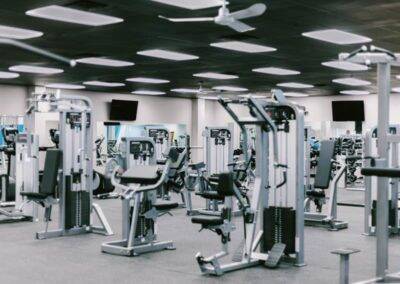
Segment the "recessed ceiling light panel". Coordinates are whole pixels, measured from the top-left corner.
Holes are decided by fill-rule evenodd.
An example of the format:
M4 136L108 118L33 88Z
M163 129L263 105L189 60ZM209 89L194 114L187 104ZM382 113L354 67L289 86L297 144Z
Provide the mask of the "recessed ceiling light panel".
M110 82L96 81L87 81L82 84L87 85L93 86L106 87L122 87L126 85L123 83Z
M135 64L132 62L118 60L110 59L99 57L88 57L86 58L77 59L76 61L80 63L96 65L114 67L125 67L132 66Z
M286 83L281 83L277 84L277 86L282 87L288 88L303 89L313 88L314 86L309 84L297 83L293 82L290 82Z
M191 10L195 10L208 8L222 6L223 2L222 0L152 0L152 1L174 6Z
M264 67L262 68L257 68L252 70L253 72L262 73L266 74L283 76L290 75L297 75L301 73L298 71L281 68L273 67Z
M338 84L339 84L351 86L366 86L371 85L371 82L359 79L353 78L338 78L340 79L335 79L331 81Z
M11 71L17 72L28 73L38 74L47 75L58 74L64 72L62 69L54 68L42 67L38 66L22 65L15 65L17 66L12 66L8 69Z
M130 78L126 79L126 81L140 83L157 84L163 84L171 82L168 80L154 78L142 77L132 77L134 78Z
M323 62L322 65L325 66L342 70L349 71L364 71L368 70L368 67L364 65L353 63L345 61L331 61L327 62Z
M273 52L277 50L277 49L272 47L255 44L238 41L225 41L227 42L211 43L210 46L241 52L250 53L254 53Z
M42 36L43 34L42 32L26 29L19 28L8 26L0 25L0 37L2 37L16 39L20 40L34 38Z
M350 95L367 95L371 93L369 91L357 90L343 90L345 91L340 91L341 94Z
M398 75L397 74L396 79L400 79L400 75Z
M18 73L10 72L6 72L0 71L0 79L14 79L19 77L20 75Z
M151 49L153 50L138 51L137 54L145 56L153 57L170 60L177 61L195 60L200 58L196 56L188 54L176 52L166 50L158 49Z
M220 80L224 80L235 79L239 78L238 76L234 75L225 74L212 72L203 72L205 73L201 73L193 74L194 77L206 78Z
M398 93L400 93L400 87L396 87L391 89L393 90L391 91Z
M304 93L292 92L284 92L284 96L287 97L308 97L309 95Z
M165 93L166 92L158 91L142 90L135 90L137 91L133 91L132 94L141 95L164 95Z
M92 26L100 26L119 23L124 21L123 19L106 15L89 12L79 10L60 6L56 5L51 5L27 11L26 15L52 20L72 23L85 25Z
M342 45L354 44L358 44L370 42L373 40L369 38L364 36L363 36L335 29L326 29L328 30L324 30L302 33L303 36L315 39L332 43Z
M228 86L216 86L212 88L212 89L220 91L226 91L237 92L241 92L248 91L248 89L242 87Z
M171 89L172 92L185 93L198 93L199 91L199 89L195 89L183 88L178 88L176 89Z
M81 85L72 84L58 83L53 83L51 84L47 84L46 86L47 88L60 89L69 89L74 90L81 89L85 89L85 86Z

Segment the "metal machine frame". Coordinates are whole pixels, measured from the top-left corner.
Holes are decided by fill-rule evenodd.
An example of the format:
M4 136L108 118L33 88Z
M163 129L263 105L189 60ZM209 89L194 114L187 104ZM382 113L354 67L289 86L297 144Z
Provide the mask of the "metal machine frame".
M375 167L386 172L389 167L389 144L400 139L400 134L389 134L389 119L391 83L391 66L400 66L400 54L395 54L387 50L370 45L370 47L364 46L357 50L351 53L343 53L339 55L339 60L351 62L359 64L377 64L378 100L378 123L377 127L378 145L377 152L379 159L375 160ZM400 282L400 272L391 274L388 272L389 264L389 232L388 228L389 222L389 212L388 208L389 200L389 179L390 175L377 176L377 209L376 218L377 222L376 227L376 269L375 278L360 282L363 283L389 282Z
M251 97L241 100L232 100L219 98L219 102L226 110L238 125L242 128L246 125L255 125L257 141L256 148L256 165L254 187L250 206L245 209L242 216L252 216L245 224L245 237L240 261L223 264L220 263L220 259L228 255L228 244L222 241L222 250L218 253L209 257L204 257L199 253L196 255L201 271L206 274L219 275L232 271L259 265L265 262L272 261L274 257L272 251L266 252L257 252L258 248L262 245L262 240L265 233L264 222L264 210L270 206L269 194L279 187L270 177L278 168L282 167L279 160L278 129L274 122L263 107L268 106L286 106L293 110L296 116L296 142L295 149L296 155L295 164L296 164L294 180L295 179L296 188L292 189L295 191L295 211L296 209L295 224L296 252L293 258L288 257L287 260L297 266L304 266L304 212L303 208L304 196L304 116L303 111L287 101L279 94L280 90L273 90L273 94L277 97L278 101L274 102L267 102L255 99ZM228 104L243 104L247 106L252 114L252 117L240 118L232 109ZM231 223L224 221L222 228L223 234L229 237L230 232L234 230Z
M146 185L136 184L121 184L116 178L116 173L137 167L157 167L157 154L156 145L153 139L145 137L138 137L134 138L125 138L124 145L121 149L121 156L125 158L125 162L120 163L125 167L117 167L114 171L111 177L111 181L114 186L122 191L122 239L101 244L101 248L102 252L116 255L127 256L136 256L145 253L158 251L168 249L175 249L174 245L172 241L157 241L157 232L156 221L158 213L154 206L157 199L156 193L157 189L161 187L167 178L171 165L171 161L167 160L161 175L155 184ZM147 149L148 153L147 159L144 164L141 157L137 156L137 163L131 159L133 144L138 145ZM151 208L146 207L151 205Z
M377 186L373 176L365 176L364 185L365 185L364 200L364 234L370 236L375 235L375 227L372 223L372 204L373 200L376 200ZM390 211L394 213L394 226L390 225L390 230L391 234L398 234L400 229L399 226L398 203L399 185L399 179L390 179L390 192L387 193L392 206ZM367 158L375 156L376 152L373 148L377 146L377 127L374 127L365 134L364 141L364 157ZM400 139L396 140L393 135L391 141L389 141L389 153L388 155L390 166L395 168L399 167L399 149ZM400 134L400 125L389 125L389 134ZM372 163L366 158L363 163L366 168Z
M88 233L97 233L105 235L113 235L112 230L104 214L99 205L93 203L92 191L93 173L93 159L92 106L91 102L87 97L60 95L59 93L55 95L43 94L34 94L34 98L30 100L30 105L27 112L27 129L28 133L34 133L35 121L35 114L42 112L55 112L59 113L59 148L62 152L62 166L59 172L58 191L58 200L52 199L51 204L46 204L46 227L45 231L35 233L37 239L43 239ZM59 204L58 227L53 230L48 230L48 224L50 220L48 210L55 204ZM94 226L90 216L94 211L100 222L101 226ZM47 107L46 111L42 111L43 106ZM71 220L71 214L76 216ZM68 217L70 225L66 224Z

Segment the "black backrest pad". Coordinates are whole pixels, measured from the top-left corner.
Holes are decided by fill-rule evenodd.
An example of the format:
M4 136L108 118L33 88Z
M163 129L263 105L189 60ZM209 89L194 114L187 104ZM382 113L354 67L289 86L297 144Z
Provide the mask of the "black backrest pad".
M225 172L227 173L223 173L219 174L218 185L217 190L219 195L226 196L232 196L234 195L233 184L234 179L233 177L233 173L229 172Z
M314 184L314 188L325 189L329 187L331 175L332 167L332 160L334 156L335 142L334 140L322 140L321 143L320 151Z
M179 153L177 148L173 147L170 147L168 154L168 157L173 163L176 162L179 157Z
M40 193L45 193L43 194L51 195L55 193L55 189L57 184L57 180L58 172L60 166L62 154L62 151L58 149L49 149L46 151L46 155L44 167L43 176L40 188Z

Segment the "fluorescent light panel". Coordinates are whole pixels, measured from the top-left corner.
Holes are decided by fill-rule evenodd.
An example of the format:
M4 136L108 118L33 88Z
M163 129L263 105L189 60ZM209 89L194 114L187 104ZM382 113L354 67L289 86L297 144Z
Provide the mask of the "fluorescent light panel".
M168 80L152 78L144 77L133 77L135 78L130 78L126 79L126 81L140 83L158 84L160 84L169 83L170 81Z
M297 75L301 73L298 71L281 68L273 67L264 67L262 68L257 68L252 70L253 72L262 73L266 74L283 76L288 75Z
M369 91L357 90L343 90L345 91L340 91L341 94L350 95L367 95L371 93Z
M248 89L240 87L230 86L216 86L212 88L215 90L222 91L226 91L239 92L248 91Z
M291 88L300 89L304 89L313 88L314 86L309 84L297 83L293 82L289 82L287 83L281 83L277 84L277 86L282 87Z
M292 92L286 92L284 93L285 97L308 97L309 95L304 93Z
M225 41L227 42L211 43L210 46L237 51L240 52L251 53L255 53L272 52L277 50L278 49L272 47L255 44L238 41Z
M170 5L174 6L191 10L195 10L208 8L222 6L223 2L224 1L218 0L152 0L152 1L168 5Z
M50 83L52 84L48 84L44 85L48 88L59 89L69 89L74 90L81 89L85 89L85 86L81 85L72 84L60 83Z
M26 29L19 28L15 27L0 25L0 37L10 38L20 40L34 38L40 37L44 34L42 32Z
M87 81L82 84L87 85L93 86L108 87L122 87L126 85L123 83L110 82L96 81Z
M86 58L77 59L76 61L80 63L96 65L114 67L123 67L132 66L135 64L132 62L118 60L110 59L99 57L88 57Z
M203 96L201 97L199 97L199 99L212 100L218 100L218 97L214 97L210 96L211 97Z
M176 89L171 89L172 92L185 93L198 93L199 91L199 89L195 89L183 88L178 88Z
M303 36L315 39L332 43L341 45L358 44L370 42L373 40L369 38L364 36L363 36L343 31L335 29L326 29L328 30L324 30L302 33Z
M397 74L396 79L400 79L400 75L398 75Z
M9 69L10 71L26 73L40 74L47 75L58 74L64 72L62 69L54 68L42 67L38 66L24 65L14 65L16 66L11 66Z
M123 22L123 19L119 18L96 13L88 12L56 5L51 5L27 11L26 15L52 20L72 23L85 25L92 26L100 26L118 23Z
M176 52L166 50L158 49L151 49L153 50L138 51L137 54L145 56L153 57L170 60L177 61L195 60L200 58L196 56L188 54Z
M349 71L364 71L368 70L368 67L364 65L354 63L343 61L331 61L327 62L323 62L322 65L325 66L342 70Z
M20 75L17 73L10 72L6 72L0 71L0 79L14 79L19 77Z
M203 72L205 73L201 73L193 74L194 77L206 78L213 79L222 80L235 79L239 78L239 76L226 74L211 72Z
M400 93L400 87L396 87L391 89L393 90L391 91L398 93Z
M164 92L158 91L142 90L135 90L137 91L133 91L132 94L141 95L163 95L166 93Z
M353 86L366 86L371 85L371 82L359 79L353 78L338 78L340 79L335 79L331 81L338 84Z

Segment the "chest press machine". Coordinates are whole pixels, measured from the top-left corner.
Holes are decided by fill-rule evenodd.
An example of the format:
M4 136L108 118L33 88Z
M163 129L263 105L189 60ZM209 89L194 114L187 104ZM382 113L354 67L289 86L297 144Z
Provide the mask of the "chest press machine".
M281 258L298 266L304 266L304 212L303 208L304 194L304 118L303 111L285 100L278 89L272 92L279 101L269 102L248 98L239 100L219 99L220 103L240 126L255 125L257 135L256 152L256 163L254 187L251 202L246 201L235 186L232 173L223 173L218 176L217 192L225 197L225 203L221 216L196 216L192 218L192 222L212 231L221 236L222 250L218 253L209 257L204 257L200 252L196 254L196 259L202 272L206 274L219 275L232 271L263 264L268 267L276 267ZM295 133L295 149L293 173L292 179L294 186L291 190L293 195L293 203L286 207L276 199L270 197L287 181L279 183L269 176L274 176L278 169L287 169L286 165L279 164L278 126L284 121L272 118L268 113L275 111L280 112L282 106L291 113L287 119L296 121L289 129ZM228 247L235 225L231 222L232 214L232 197L236 198L241 203L244 231L243 240L236 251L232 262L221 264L220 260L229 254ZM233 104L241 104L248 107L251 117L239 118L230 105Z
M97 233L107 235L113 234L107 220L100 207L92 201L93 162L92 139L92 106L90 100L84 97L59 95L37 95L31 102L27 112L27 131L35 133L35 119L38 119L37 114L41 112L44 105L49 109L44 112L54 112L59 113L59 149L47 149L43 177L38 192L22 192L21 195L26 199L25 203L35 202L45 208L45 218L46 226L45 231L36 233L36 239L42 239L88 233ZM57 203L59 208L57 229L48 230L52 208ZM95 213L102 226L94 226L92 222L91 213Z
M314 182L310 189L306 190L306 197L304 206L305 210L305 225L324 227L334 231L347 228L348 227L348 223L344 221L339 221L337 218L337 206L338 184L340 179L346 172L346 163L338 163L333 160L335 155L335 140L323 140L321 143L320 152ZM324 215L322 212L323 206L326 202L328 199L328 206L327 211ZM311 212L310 204L313 200L316 208L316 212ZM332 172L334 172L334 175L332 179ZM329 190L329 195L325 192ZM335 168L339 165L338 169Z

